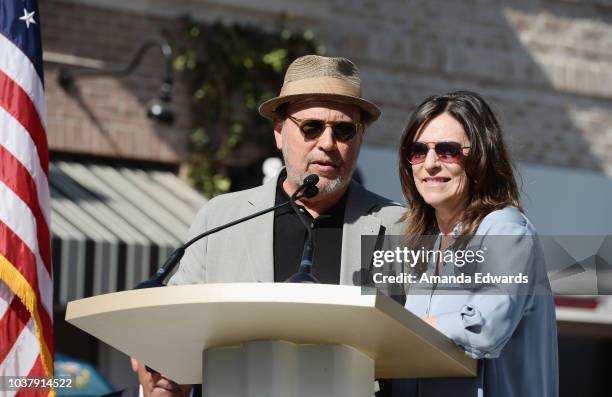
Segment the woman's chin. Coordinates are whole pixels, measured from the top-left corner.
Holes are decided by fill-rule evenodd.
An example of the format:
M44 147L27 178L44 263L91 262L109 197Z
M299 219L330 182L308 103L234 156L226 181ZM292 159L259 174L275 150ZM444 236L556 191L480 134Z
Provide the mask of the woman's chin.
M449 211L455 211L459 208L465 207L465 201L466 199L456 195L442 194L443 193L438 194L436 193L428 192L422 195L423 199L429 206L433 207L436 211L440 211L444 212Z
M428 195L423 197L424 201L430 206L434 208L436 210L444 210L449 204L450 199L447 197L441 197L438 195Z

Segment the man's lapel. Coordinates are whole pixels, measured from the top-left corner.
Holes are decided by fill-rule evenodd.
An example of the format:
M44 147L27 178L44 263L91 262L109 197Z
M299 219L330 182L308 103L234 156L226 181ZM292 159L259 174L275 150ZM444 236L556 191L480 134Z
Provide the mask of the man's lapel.
M243 225L248 241L240 241L236 244L246 244L248 248L249 262L248 264L257 282L274 282L274 269L273 246L274 212L270 212L246 222ZM277 178L273 178L258 189L254 191L253 195L247 198L247 205L251 207L251 214L273 206L275 202Z
M359 285L361 278L361 262L362 258L361 254L363 249L364 257L371 258L375 246L375 242L368 239L367 246L361 247L361 235L378 235L381 230L381 222L379 218L370 214L371 210L377 206L378 204L372 195L367 192L361 185L355 182L351 182L348 193L344 221L342 241L340 284L347 285Z

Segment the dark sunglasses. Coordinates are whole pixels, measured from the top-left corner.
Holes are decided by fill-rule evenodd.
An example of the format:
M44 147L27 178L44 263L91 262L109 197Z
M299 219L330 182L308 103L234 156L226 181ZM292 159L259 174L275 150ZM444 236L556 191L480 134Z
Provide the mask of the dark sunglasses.
M308 140L316 139L322 135L328 125L331 126L333 134L335 140L341 142L348 142L353 138L361 127L361 123L356 123L344 121L334 122L328 122L318 119L305 119L301 120L291 116L286 116L298 126L304 137Z
M430 148L433 148L440 161L447 163L457 163L461 161L463 157L463 149L469 149L471 146L462 146L457 142L448 141L444 142L413 142L410 147L408 158L408 162L413 165L423 163L426 158Z

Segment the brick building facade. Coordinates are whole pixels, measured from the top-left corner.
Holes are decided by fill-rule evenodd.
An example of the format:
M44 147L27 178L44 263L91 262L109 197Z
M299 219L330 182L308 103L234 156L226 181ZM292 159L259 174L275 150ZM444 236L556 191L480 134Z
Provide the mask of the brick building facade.
M515 159L531 163L612 172L612 3L604 0L511 2L505 1L373 1L369 0L293 2L266 0L255 3L242 0L210 1L137 1L97 0L63 1L41 1L45 50L115 63L126 62L139 43L148 37L178 28L181 17L188 14L197 19L239 21L272 28L284 12L297 27L311 29L328 55L346 55L361 67L366 95L382 106L384 116L368 132L366 143L382 146L396 145L409 111L423 98L431 94L461 88L477 90L493 102L501 116ZM185 130L189 115L181 110L178 123L172 128L156 125L143 116L143 103L156 95L158 87L153 77L161 74L161 58L151 50L137 73L124 79L104 78L78 81L81 98L67 97L55 84L56 67L46 65L51 149L178 163L185 157ZM175 89L174 101L177 109L186 110L187 100L180 84Z

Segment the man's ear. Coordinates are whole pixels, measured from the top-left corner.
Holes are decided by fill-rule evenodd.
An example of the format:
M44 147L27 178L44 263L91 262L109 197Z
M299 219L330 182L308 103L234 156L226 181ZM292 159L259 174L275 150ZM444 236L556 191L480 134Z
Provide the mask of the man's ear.
M277 117L275 117L273 121L274 129L274 134L276 145L279 150L282 150L282 129L285 121Z

